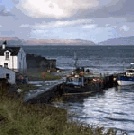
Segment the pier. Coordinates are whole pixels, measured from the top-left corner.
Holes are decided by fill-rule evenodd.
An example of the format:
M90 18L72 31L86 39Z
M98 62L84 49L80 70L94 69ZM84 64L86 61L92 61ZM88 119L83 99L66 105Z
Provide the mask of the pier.
M102 91L117 85L116 80L117 75L115 75L111 74L113 75L107 75L102 77L102 76L97 78L101 78L102 81L95 81L90 83L90 88L89 92L77 93L66 93L64 92L64 88L65 80L61 79L62 80L50 81L46 81L44 82L42 81L28 82L39 87L35 90L31 90L26 93L24 98L24 102L33 103L49 103L55 98L60 96L60 97L64 96L81 94L89 94L89 95L93 93L102 92ZM92 75L92 79L96 78L95 74L93 77Z
M62 96L62 92L61 94L62 91L60 91L60 88L63 83L63 81L62 80L59 80L55 81L44 81L46 82L41 81L37 81L29 82L31 84L38 86L38 89L34 90L31 90L26 93L24 98L24 102L33 103L50 103L52 99L56 98L54 97Z

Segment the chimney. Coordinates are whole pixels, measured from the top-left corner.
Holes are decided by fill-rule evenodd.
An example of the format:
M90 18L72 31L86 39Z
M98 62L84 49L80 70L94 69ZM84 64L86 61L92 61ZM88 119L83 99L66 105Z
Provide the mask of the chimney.
M7 42L6 40L5 40L2 45L2 49L4 50L6 48Z

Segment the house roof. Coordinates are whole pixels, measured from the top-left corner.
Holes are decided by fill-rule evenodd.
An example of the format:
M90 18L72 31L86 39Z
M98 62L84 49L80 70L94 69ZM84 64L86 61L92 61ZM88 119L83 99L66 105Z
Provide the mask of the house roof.
M8 50L10 53L11 51L11 56L15 56L19 54L18 53L20 49L20 47L7 47L6 45L5 49L2 49L2 46L0 46L0 56L3 56L4 54L4 52Z

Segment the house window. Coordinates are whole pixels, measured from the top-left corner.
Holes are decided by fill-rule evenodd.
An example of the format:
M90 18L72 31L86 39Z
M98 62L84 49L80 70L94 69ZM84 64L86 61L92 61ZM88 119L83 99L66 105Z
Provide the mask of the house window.
M8 63L4 63L4 67L7 68L8 68Z
M6 76L7 79L9 79L9 73L7 73Z
M9 60L9 52L6 52L5 59L8 60Z

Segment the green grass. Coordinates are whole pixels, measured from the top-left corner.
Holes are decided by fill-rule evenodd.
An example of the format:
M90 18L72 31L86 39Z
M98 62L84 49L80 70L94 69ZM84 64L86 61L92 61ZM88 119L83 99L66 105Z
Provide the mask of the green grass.
M38 88L38 87L32 84L19 84L18 83L17 88L20 89L24 92L30 90L34 90Z
M64 110L58 109L52 107L46 106L40 106L40 107L36 105L25 105L19 101L17 100L18 101L11 99L4 98L0 100L0 135L42 135L46 134L47 135L55 133L58 134L60 133L60 129L61 125L64 125L66 121L66 117L65 119L66 114Z
M45 78L43 78L42 73L43 72L39 69L34 70L30 69L32 70L28 70L27 75L30 81L38 81L36 80L40 81L49 80L47 81L52 80L62 79L61 78L61 76L58 76L54 75L50 72L45 72Z
M48 105L34 104L27 104L22 102L21 99L16 98L18 99L12 97L7 94L6 90L0 90L0 135L116 135L113 131L112 129L109 129L107 133L103 134L104 128L102 127L95 127L91 125L84 125L79 123L71 122L67 122L67 113L64 109L56 108L52 106ZM35 79L39 80L39 78L42 79L41 73L40 71L34 72L30 71L32 72L28 72L30 77L34 80ZM37 89L33 86L28 84L26 85L20 85L18 88L22 89L24 91L31 89ZM46 80L51 80L61 78L58 76L54 76L50 73L46 73Z
M80 124L72 122L67 122L67 114L65 110L63 109L52 107L54 106L43 105L35 104L37 105L26 104L22 102L18 99L12 99L6 96L1 96L0 101L0 135L104 135L103 131L103 128L101 127L94 128L93 126ZM105 135L115 135L115 133L110 129Z

